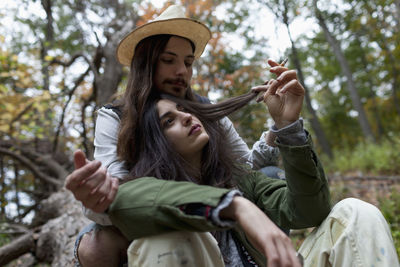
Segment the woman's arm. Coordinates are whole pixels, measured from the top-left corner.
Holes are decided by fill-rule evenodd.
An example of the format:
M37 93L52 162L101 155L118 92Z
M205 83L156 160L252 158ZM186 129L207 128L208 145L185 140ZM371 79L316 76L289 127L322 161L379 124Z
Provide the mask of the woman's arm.
M246 235L246 237L257 250L267 257L267 266L301 266L296 256L296 252L291 242L290 238L277 227L259 208L246 198L240 196L236 196L228 207L221 211L220 216L223 219L230 219L235 221L239 224Z
M198 185L191 182L183 182L162 180L151 177L143 177L120 185L116 198L110 206L108 213L113 224L120 229L123 234L130 240L147 236L155 235L167 232L184 230L187 231L210 231L224 228L214 223L211 218L211 210L216 208L227 194L233 190L202 185ZM201 208L201 212L191 212L197 208Z
M129 240L175 231L189 231L200 232L220 230L225 227L216 224L211 215L229 195L232 197L224 207L218 213L219 220L238 223L249 241L263 254L268 258L269 266L274 266L273 263L293 264L287 266L299 266L296 258L296 254L289 238L256 206L248 200L235 194L231 194L236 192L225 189L199 185L189 182L167 181L149 177L145 177L130 181L120 186L117 197L110 207L108 212L113 223L123 234ZM206 207L206 212L198 213L187 213L187 206ZM207 207L211 209L208 213ZM226 227L232 227L232 224Z

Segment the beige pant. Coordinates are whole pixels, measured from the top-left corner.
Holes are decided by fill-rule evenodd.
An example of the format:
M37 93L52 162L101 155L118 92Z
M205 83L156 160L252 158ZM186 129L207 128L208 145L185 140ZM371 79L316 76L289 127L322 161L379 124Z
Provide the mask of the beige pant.
M323 223L310 234L303 243L299 250L304 258L304 266L311 267L338 266L349 267L399 267L399 262L388 225L380 211L374 206L358 199L348 198L337 203Z
M128 249L128 267L153 267L157 266L162 267L177 267L181 266L188 267L215 267L220 267L225 266L217 243L213 236L209 233L185 232L173 232L165 234L151 237L138 239L132 242Z
M331 212L321 225L312 232L303 243L299 251L304 258L304 267L327 267L331 266L340 267L398 267L399 263L388 226L380 211L374 206L359 200L351 198L342 201L335 205ZM149 267L158 266L183 266L187 267L198 266L220 267L224 265L217 243L210 233L173 232L167 234L134 240L128 249L128 261L130 267L137 266Z

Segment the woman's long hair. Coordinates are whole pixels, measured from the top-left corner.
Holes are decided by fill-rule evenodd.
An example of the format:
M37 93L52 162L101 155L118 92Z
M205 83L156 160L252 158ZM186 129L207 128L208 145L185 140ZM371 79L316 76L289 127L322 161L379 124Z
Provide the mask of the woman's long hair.
M164 50L168 42L172 35L163 34L148 37L142 40L136 47L134 55L131 64L127 87L123 96L115 105L122 110L122 116L118 138L117 151L118 156L126 161L128 168L132 167L141 156L134 143L137 133L137 126L141 124L140 122L144 112L144 107L151 92L158 90L153 87L153 78L160 55ZM195 99L191 88L188 88L186 93L185 98L194 101ZM189 40L191 44L194 52L194 44Z
M146 176L152 176L160 179L182 181L190 181L198 184L202 184L228 188L234 187L233 174L237 174L243 170L238 167L237 161L234 157L231 145L227 142L226 133L220 123L220 119L230 114L245 105L257 95L252 92L244 95L228 99L216 104L204 104L186 100L167 95L161 95L153 94L149 97L144 109L142 121L134 141L134 145L140 156L138 160L131 170L129 177L124 181ZM209 136L209 141L203 150L201 165L201 173L199 173L182 158L173 148L165 136L161 127L159 116L157 108L157 104L160 99L167 99L172 101L183 107L185 111L194 115L201 121L205 130Z

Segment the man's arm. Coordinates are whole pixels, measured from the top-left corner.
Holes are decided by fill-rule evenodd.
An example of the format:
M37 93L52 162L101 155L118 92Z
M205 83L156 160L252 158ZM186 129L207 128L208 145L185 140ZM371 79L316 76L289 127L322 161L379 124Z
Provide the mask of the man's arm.
M105 211L113 201L118 189L118 178L121 178L129 172L124 168L124 163L119 161L116 152L118 132L120 120L118 114L111 109L102 107L99 111L96 122L95 141L95 161L91 162L86 160L85 156L81 151L77 151L74 156L75 165L75 169L71 174L67 176L65 185L74 195L77 200L81 201L84 208L84 213L86 217L99 224L104 225L111 225L111 221Z
M221 121L223 127L225 131L229 142L233 149L233 153L235 154L239 161L237 162L247 164L255 170L257 170L266 166L275 166L278 164L279 152L279 148L269 145L267 142L268 132L263 132L260 138L253 146L251 150L249 149L247 145L240 136L237 132L229 118L225 117Z

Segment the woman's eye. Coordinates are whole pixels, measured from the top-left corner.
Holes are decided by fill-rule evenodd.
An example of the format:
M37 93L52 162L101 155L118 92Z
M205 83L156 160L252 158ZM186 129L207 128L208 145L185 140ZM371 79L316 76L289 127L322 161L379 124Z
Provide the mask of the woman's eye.
M163 123L163 127L167 127L171 125L174 121L173 118L170 118L166 119Z
M193 63L194 62L185 62L185 66L187 67L191 67Z

